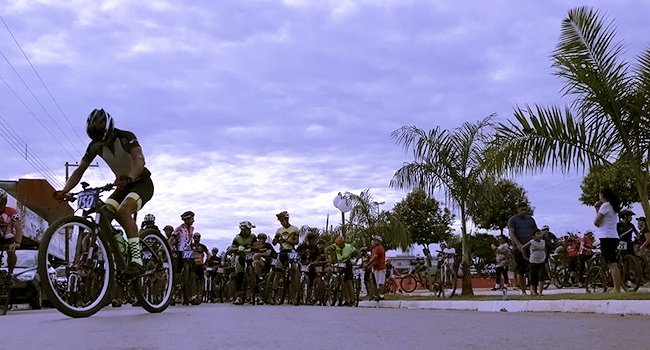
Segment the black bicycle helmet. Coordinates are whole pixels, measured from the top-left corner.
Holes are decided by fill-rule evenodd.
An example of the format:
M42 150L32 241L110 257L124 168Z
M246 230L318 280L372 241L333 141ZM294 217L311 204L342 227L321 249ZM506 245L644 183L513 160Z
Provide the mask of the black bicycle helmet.
M94 141L101 141L105 140L110 133L114 130L114 123L112 117L102 109L94 109L89 115L87 119L87 125L86 130L89 137Z
M181 215L181 219L184 220L191 218L193 218L195 215L196 214L192 211L187 211L182 214Z

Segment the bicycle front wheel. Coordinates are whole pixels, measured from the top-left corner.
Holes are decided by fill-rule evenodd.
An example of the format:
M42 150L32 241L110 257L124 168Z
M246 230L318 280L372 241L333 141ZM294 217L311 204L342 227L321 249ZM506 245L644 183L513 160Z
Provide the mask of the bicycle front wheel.
M134 284L135 294L143 308L147 311L153 313L159 313L165 310L169 305L172 299L174 284L174 275L171 250L166 239L156 229L149 229L144 231L140 235L142 250L142 260L145 271L142 277L136 280Z
M411 276L410 274L403 277L400 282L401 289L406 292L409 293L414 292L417 287L417 282L416 278L412 275Z
M69 216L55 221L45 232L39 246L38 265L38 272L41 277L41 286L52 305L65 315L72 317L87 317L93 315L108 303L114 282L113 256L110 252L108 243L99 235L99 228L93 223L81 217Z

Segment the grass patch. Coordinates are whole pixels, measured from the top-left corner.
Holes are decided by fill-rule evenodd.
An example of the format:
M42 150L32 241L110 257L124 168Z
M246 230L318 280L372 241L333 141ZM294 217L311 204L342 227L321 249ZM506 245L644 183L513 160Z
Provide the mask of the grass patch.
M650 300L650 292L644 292L613 294L604 293L580 294L573 293L559 294L550 294L541 296L519 295L514 291L508 294L507 300ZM443 301L448 300L495 301L499 301L503 300L503 296L499 293L494 295L486 295L464 296L457 295L452 298L440 298L433 296L421 295L423 296L411 295L387 295L384 300L412 300L416 301L429 300L433 301L438 300Z

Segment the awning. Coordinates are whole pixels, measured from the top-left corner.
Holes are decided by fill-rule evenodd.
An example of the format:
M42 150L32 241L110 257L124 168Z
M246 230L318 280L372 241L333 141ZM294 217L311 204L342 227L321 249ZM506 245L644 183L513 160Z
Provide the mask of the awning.
M0 181L0 188L4 189L18 201L41 217L50 224L57 219L73 213L72 208L65 202L60 202L56 200L52 196L55 190L46 180L40 179L20 179L17 181Z

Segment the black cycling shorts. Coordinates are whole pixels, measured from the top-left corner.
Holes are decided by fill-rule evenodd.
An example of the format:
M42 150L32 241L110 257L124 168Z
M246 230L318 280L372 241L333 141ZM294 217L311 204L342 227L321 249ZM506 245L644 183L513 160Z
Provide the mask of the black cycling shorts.
M110 203L111 200L117 202L118 206L120 205L125 198L130 197L136 200L139 210L152 198L154 191L154 186L150 176L145 176L140 179L129 184L124 188L115 190L107 200L107 204L114 206L115 203Z

